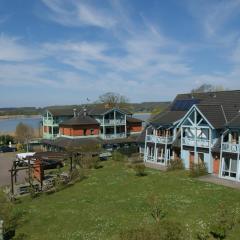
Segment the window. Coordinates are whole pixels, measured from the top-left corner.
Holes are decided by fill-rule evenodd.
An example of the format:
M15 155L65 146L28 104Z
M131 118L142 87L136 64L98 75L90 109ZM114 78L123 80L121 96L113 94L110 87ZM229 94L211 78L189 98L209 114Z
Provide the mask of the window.
M87 129L83 129L83 135L86 136L87 134Z
M236 178L237 168L237 161L238 160L229 158L225 157L223 163L223 167L222 176L226 177L235 178Z
M90 135L94 135L94 129L90 129Z

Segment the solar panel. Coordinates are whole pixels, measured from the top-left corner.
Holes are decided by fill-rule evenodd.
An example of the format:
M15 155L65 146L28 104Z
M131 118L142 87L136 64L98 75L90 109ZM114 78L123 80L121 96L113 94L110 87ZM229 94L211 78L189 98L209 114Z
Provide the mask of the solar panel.
M194 104L198 104L199 103L199 99L190 99L186 100L176 100L173 105L171 109L173 111L188 111Z

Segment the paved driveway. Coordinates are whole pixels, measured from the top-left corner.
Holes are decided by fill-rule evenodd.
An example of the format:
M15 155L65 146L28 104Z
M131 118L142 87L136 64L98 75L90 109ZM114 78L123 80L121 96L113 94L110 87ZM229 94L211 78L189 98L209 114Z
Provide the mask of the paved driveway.
M0 153L0 186L2 186L9 185L11 182L9 169L11 168L13 160L15 159L16 153ZM25 171L20 171L22 172L18 172L17 176L17 181L20 183L24 181L25 177Z

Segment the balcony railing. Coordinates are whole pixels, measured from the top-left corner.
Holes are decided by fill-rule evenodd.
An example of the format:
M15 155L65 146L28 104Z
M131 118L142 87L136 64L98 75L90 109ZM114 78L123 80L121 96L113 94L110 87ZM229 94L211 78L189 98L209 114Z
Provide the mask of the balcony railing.
M48 139L54 139L60 136L59 134L43 133L43 138Z
M222 144L222 151L225 152L236 153L240 152L240 144L230 143L225 142L223 143Z
M101 138L104 139L110 139L125 138L126 137L125 133L119 133L115 134L101 134Z
M196 141L196 146L199 147L204 147L208 148L212 146L213 146L214 142L215 144L215 140L213 141L211 141L207 139L197 138ZM182 141L183 145L191 146L195 146L195 138L184 137L183 139L182 137Z
M43 119L43 125L57 125L60 123L58 121L46 119Z
M103 121L102 119L98 119L98 120L101 124L108 125L120 125L120 124L124 125L125 124L125 120L123 119L106 119Z
M147 135L146 137L146 141L149 142L155 143L166 144L166 143L169 144L173 142L173 136L166 137L162 136L151 135Z

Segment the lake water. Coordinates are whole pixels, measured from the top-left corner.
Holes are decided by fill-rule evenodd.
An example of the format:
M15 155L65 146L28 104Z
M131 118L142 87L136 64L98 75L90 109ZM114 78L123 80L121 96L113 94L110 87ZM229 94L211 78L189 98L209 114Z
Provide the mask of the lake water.
M41 117L37 117L31 118L31 117L29 118L22 118L8 119L4 119L0 120L0 133L7 132L14 132L16 128L17 125L21 122L30 126L36 129L41 125ZM138 118L144 121L146 121L149 119L150 115L149 113L136 113L138 114L133 114L133 117Z
M0 122L0 133L5 132L14 132L16 128L17 125L21 122L30 126L36 129L37 127L38 129L41 123L41 117L33 117L35 118L30 117L28 118L24 118L6 119L1 119Z

